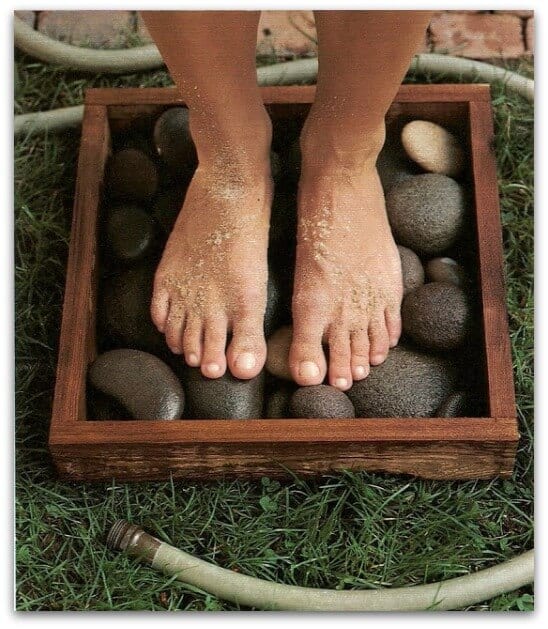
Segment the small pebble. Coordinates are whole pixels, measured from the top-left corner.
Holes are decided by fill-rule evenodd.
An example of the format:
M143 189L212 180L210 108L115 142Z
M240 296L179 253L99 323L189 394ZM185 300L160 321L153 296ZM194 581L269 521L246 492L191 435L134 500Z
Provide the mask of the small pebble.
M112 397L128 411L133 419L154 420L171 420L180 418L183 414L185 396L179 380L169 367L155 356L144 352L128 349L119 349L106 352L99 356L89 368L90 383L101 392Z
M461 235L466 211L465 195L462 187L454 180L444 175L428 173L411 177L394 185L386 196L386 209L394 237L397 243L411 249L420 256L434 256L442 253L454 244Z
M461 287L465 285L466 281L466 274L462 266L460 265L453 259L448 257L439 257L429 260L425 267L426 275L431 282L448 282Z
M440 282L430 282L407 294L403 299L401 311L403 329L417 344L426 349L437 350L452 350L463 344L466 339L470 326L471 310L467 295L462 289L452 284Z
M111 250L118 259L125 262L136 260L142 257L150 250L155 237L155 224L151 216L138 206L123 205L112 209L108 214L106 221L106 233L107 241Z
M183 382L186 391L188 408L190 417L197 419L254 419L261 418L263 410L264 371L254 378L246 380L241 380L234 377L227 371L222 377L210 379L203 376L199 368L186 367L184 371Z
M108 161L106 169L105 186L107 192L112 199L125 200L139 204L147 204L156 192L158 185L158 173L155 165L145 153L133 148L126 148L115 152Z
M401 140L407 154L426 171L442 174L456 178L463 170L465 165L465 152L458 138L442 126L426 120L415 120L408 123L402 130Z
M399 252L402 268L402 275L404 291L404 295L418 287L424 283L424 269L420 258L411 250L409 248L398 245L397 247Z
M296 418L355 418L355 413L354 407L351 401L345 393L334 387L324 384L297 388L290 401L290 416Z
M289 367L289 353L292 337L292 326L287 325L280 328L271 335L267 342L267 355L265 367L270 374L282 379L292 381L293 379Z

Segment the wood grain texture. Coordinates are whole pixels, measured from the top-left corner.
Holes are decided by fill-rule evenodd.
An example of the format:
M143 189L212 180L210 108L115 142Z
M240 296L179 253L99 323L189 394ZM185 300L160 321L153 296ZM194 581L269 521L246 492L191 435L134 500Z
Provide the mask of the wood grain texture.
M336 420L315 419L249 420L111 421L103 422L86 420L85 383L87 368L96 353L95 341L97 220L104 168L110 147L110 132L130 125L138 118L157 116L166 107L184 103L173 89L88 89L82 134L55 394L49 446L60 477L81 480L160 480L172 475L205 479L223 476L286 476L288 469L300 474L317 474L338 469L359 469L445 479L486 478L511 474L518 437L502 268L502 249L489 88L484 85L402 85L388 116L420 117L438 122L457 132L470 148L479 257L481 293L490 416L486 418L412 418ZM314 97L314 86L262 88L264 98L273 117L304 116Z

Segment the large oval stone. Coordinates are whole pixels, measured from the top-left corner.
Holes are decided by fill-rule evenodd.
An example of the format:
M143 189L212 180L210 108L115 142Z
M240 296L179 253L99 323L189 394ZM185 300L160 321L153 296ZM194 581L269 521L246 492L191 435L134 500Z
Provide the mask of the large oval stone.
M380 365L371 367L370 374L363 380L355 382L347 394L354 405L357 417L431 417L454 389L457 381L457 369L446 359L435 355L431 355L401 346L389 350L387 359Z
M89 368L89 378L92 385L101 392L111 397L125 408L134 419L172 420L180 418L183 414L185 397L180 381L169 367L155 356L148 353L130 349L119 349L106 352L99 356Z
M455 285L443 282L430 282L407 294L403 300L401 310L403 329L417 344L426 349L439 350L452 350L463 344L470 329L471 319L471 309L467 295L462 289Z
M144 262L104 279L100 297L99 318L101 326L111 341L115 341L122 346L150 352L156 354L165 352L167 348L164 335L159 332L152 321L150 311L155 264Z
M262 417L263 409L264 372L249 380L241 380L234 377L227 371L222 377L213 379L204 377L199 368L186 367L183 373L183 382L187 396L188 412L191 417L197 419L254 419Z
M165 236L169 236L172 230L183 205L185 197L185 190L180 188L169 188L159 192L154 200L151 209L152 214L158 223Z
M155 239L156 232L154 221L150 215L138 206L124 205L110 209L106 221L106 236L109 247L115 256L121 261L128 262L141 258L149 252Z
M455 180L440 174L427 173L409 178L394 185L386 196L386 207L390 223L396 242L415 251L418 255L425 256L437 255L442 253L454 244L461 235L466 211L465 192Z
M171 172L187 178L194 172L197 164L197 158L195 146L190 132L188 108L184 107L171 107L161 114L155 123L153 134L154 142L159 156Z
M108 161L106 169L105 186L107 194L113 199L125 200L139 204L147 204L156 192L159 179L156 167L150 158L143 152L133 148L126 148L115 152Z

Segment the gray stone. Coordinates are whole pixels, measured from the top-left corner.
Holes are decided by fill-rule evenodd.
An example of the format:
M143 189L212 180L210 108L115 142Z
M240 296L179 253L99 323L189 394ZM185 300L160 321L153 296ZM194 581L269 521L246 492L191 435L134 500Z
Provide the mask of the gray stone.
M355 412L353 404L345 393L334 387L322 384L313 386L299 387L292 396L290 403L290 413L292 417L299 418L355 418Z
M356 408L356 417L432 417L441 404L454 389L457 378L457 370L448 360L439 356L431 355L401 346L390 349L386 360L378 366L372 366L368 377L363 380L355 382L347 394Z
M452 417L463 417L467 416L469 405L469 395L464 391L458 391L449 395L444 401L438 409L436 413L437 417L445 418Z
M471 310L469 301L465 292L453 284L438 282L434 282L425 284L406 295L403 300L401 310L403 330L422 348L443 351L457 348L465 341L470 328Z
M156 354L165 352L167 348L164 336L156 328L151 319L150 308L155 267L152 263L144 262L120 272L115 275L104 280L101 293L99 313L100 324L110 340L114 340L122 346L150 352Z
M386 139L377 159L376 166L385 195L396 184L417 174L418 170L416 166L407 156L401 143L400 136L403 123L400 119L386 125Z
M411 249L421 256L429 256L441 254L455 243L461 235L466 211L465 193L462 187L454 180L444 175L428 173L409 178L394 185L386 196L386 207L390 223L396 242Z
M89 378L92 385L103 393L110 396L127 410L134 419L155 420L170 420L180 418L183 414L185 396L179 380L167 365L151 354L131 349L119 349L106 352L98 357L89 368Z
M131 261L139 259L150 251L156 234L154 221L150 215L138 206L125 205L111 209L108 213L106 224L106 234L108 245L116 257L122 261Z
M264 333L267 338L279 327L290 322L291 315L290 310L291 296L287 288L287 284L273 269L269 268L267 288L267 300L264 318Z
M124 200L141 204L147 204L156 192L158 185L158 173L155 165L147 155L141 151L134 148L124 148L114 153L107 163L105 184L107 193L112 199Z
M195 170L197 163L196 149L189 128L189 116L187 107L171 107L161 114L156 122L153 133L154 142L159 156L171 172L179 176L190 176Z
M294 391L294 387L282 386L272 392L267 396L265 414L265 418L289 418L289 409L290 401Z
M420 258L411 250L409 248L398 245L397 247L399 252L402 268L402 277L403 281L404 295L418 287L424 283L424 269Z
M437 257L428 261L425 267L425 271L428 278L431 282L448 282L461 287L465 285L467 280L465 271L461 265L451 258L447 257Z
M228 371L220 378L211 379L203 376L199 368L186 367L184 371L183 380L190 417L197 419L254 419L262 417L263 407L264 372L249 380L241 380L234 377Z

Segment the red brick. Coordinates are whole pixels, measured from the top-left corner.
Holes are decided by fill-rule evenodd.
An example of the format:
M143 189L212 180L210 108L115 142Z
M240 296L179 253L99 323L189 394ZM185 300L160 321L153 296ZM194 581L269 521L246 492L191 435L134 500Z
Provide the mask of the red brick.
M34 28L36 17L35 11L29 11L17 10L13 12L17 17L24 21L25 23Z
M525 34L526 32L526 48L528 53L534 54L535 31L534 30L534 17L532 17L527 20L526 29Z
M133 17L131 11L41 11L38 18L38 30L51 37L67 43L94 48L117 48L124 47L128 39L133 33Z
M317 55L317 38L314 20L312 11L263 11L259 23L257 43L257 54L276 57L313 56Z
M149 32L142 17L140 12L137 12L136 32L140 41L144 44L155 43Z
M460 12L445 12L434 15L430 23L430 34L434 52L446 52L450 54L480 59L498 57L515 58L524 54L525 50L522 35L522 27L521 20L518 16L507 14L467 14Z

